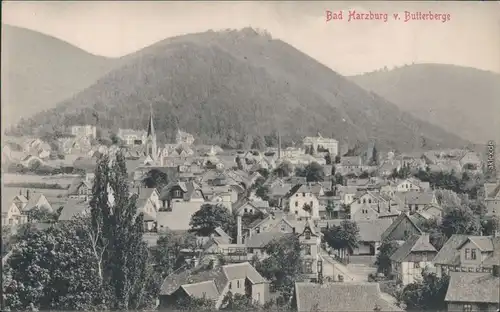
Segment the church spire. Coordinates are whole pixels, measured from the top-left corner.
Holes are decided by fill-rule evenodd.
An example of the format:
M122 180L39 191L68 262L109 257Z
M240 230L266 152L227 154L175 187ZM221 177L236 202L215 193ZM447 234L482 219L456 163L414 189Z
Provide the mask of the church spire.
M155 136L155 132L153 120L153 113L152 104L150 104L150 117L147 132L147 136Z

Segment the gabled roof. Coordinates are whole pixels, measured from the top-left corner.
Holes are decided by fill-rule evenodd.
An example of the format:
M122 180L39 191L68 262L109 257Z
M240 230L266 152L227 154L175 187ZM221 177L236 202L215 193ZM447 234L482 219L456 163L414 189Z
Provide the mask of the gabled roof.
M378 242L382 241L382 235L389 227L392 223L391 219L385 218L384 219L362 220L356 222L359 229L359 241L364 242ZM343 220L322 220L318 222L318 226L325 227L328 223L328 226L339 226Z
M366 282L360 283L330 283L326 284L306 283L295 283L295 295L298 312L321 311L340 311L373 311L377 305L383 311L402 311L402 310L384 299L380 290L378 283L370 283Z
M85 209L90 209L90 208L87 202L83 201L73 200L69 200L64 206L61 212L58 220L61 221L68 221L72 219L78 215L85 212L87 210Z
M414 227L419 233L423 233L420 229L415 223L409 216L409 215L405 213L401 213L383 233L381 238L383 240L391 234L404 220L408 220Z
M498 183L485 183L484 187L485 191L485 194L488 199L495 198L499 196L500 196L500 183L496 182Z
M215 292L214 287L217 291L217 298L221 293L229 281L236 279L243 279L247 278L254 284L269 282L261 276L250 263L246 262L226 265L213 268L209 268L205 266L199 266L193 269L190 269L173 273L165 278L160 289L160 295L169 295L176 291L179 287L183 287L185 291L188 286L193 294L199 293L197 287L204 289L211 289L212 292ZM209 286L208 282L213 283L213 286ZM198 286L190 286L194 284L198 284Z
M26 205L23 209L23 211L28 211L34 208L38 203L42 196L44 197L44 195L40 193L31 193L30 196Z
M450 272L450 280L445 299L445 301L450 302L485 303L491 303L498 304L498 290L500 287L500 279L494 276L490 273L455 272Z
M466 241L464 241L461 245L457 247L457 249L461 249L466 243L471 242L477 246L482 252L489 252L493 251L493 244L492 240L490 236L469 236Z
M433 198L435 198L434 193L432 192L427 192L407 191L409 192L397 193L396 192L396 196L398 196L401 200L403 202L409 205L415 205L413 204L422 205L427 205L432 203Z
M248 238L245 244L248 248L264 248L268 245L273 241L280 240L281 238L289 236L294 234L287 233L277 232L264 232L256 234L255 234Z
M190 297L197 298L204 298L210 300L216 300L219 296L219 292L213 280L206 281L197 283L182 285L181 287Z
M76 178L76 179L72 181L72 183L69 188L67 192L68 195L73 195L77 194L78 191L81 186L83 185L90 189L92 189L92 185L87 181L84 179L80 178Z
M460 252L458 248L468 239L468 235L458 234L454 234L448 239L439 251L432 261L434 264L451 265L458 265L460 262Z
M398 248L390 258L393 261L400 262L404 262L409 255L413 252L435 252L437 251L433 245L429 241L429 235L426 234L422 235L414 235L408 239L405 243Z

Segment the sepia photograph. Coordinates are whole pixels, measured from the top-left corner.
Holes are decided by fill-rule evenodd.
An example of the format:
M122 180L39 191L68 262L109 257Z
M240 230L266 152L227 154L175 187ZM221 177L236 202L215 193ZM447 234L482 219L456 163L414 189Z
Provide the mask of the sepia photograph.
M2 1L1 50L1 201L2 311L153 311L368 312L373 311L500 312L500 132L500 1Z

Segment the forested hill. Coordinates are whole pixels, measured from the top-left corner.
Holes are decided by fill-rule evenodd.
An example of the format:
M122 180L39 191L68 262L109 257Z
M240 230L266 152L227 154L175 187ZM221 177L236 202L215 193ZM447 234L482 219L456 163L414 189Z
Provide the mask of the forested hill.
M402 109L411 113L417 117L440 126L444 129L476 143L484 144L489 140L495 140L500 144L500 74L476 69L451 65L437 64L415 64L417 65L406 66L387 71L378 71L358 76L351 77L352 80L368 90L373 91L397 105Z
M21 124L19 129L25 132L42 125L60 125L67 126L79 123L95 123L104 128L131 128L142 129L146 127L151 103L155 114L155 125L160 137L166 140L172 139L177 127L194 134L199 141L229 146L248 145L254 141L261 142L263 137L279 129L286 140L299 141L305 135L316 135L318 131L324 136L332 136L342 142L364 142L376 138L378 146L394 147L402 151L423 148L461 146L468 143L458 137L401 111L397 106L374 94L367 91L308 56L282 41L273 39L268 34L250 29L244 29L239 31L209 32L182 36L165 40L123 58L124 65L110 72L88 88L62 103L56 108L37 115L32 119Z
M53 107L60 102L91 85L99 78L113 68L116 60L91 54L59 39L37 32L22 28L2 24L2 57L1 79L2 83L2 128L14 124L21 118L31 117L36 113Z

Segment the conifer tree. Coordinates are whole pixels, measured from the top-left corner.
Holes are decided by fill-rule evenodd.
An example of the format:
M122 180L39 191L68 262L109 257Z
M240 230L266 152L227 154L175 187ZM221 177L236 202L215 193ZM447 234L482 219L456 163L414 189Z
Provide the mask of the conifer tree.
M119 153L113 161L107 156L103 156L99 159L96 170L93 188L93 197L90 203L91 209L91 223L90 230L93 234L96 245L95 249L101 251L102 256L99 267L102 271L102 283L107 292L108 308L124 310L131 308L137 308L143 305L145 288L150 272L147 268L149 257L147 246L143 239L143 213L138 214L136 205L137 195L131 197L128 189L127 174L124 156Z

